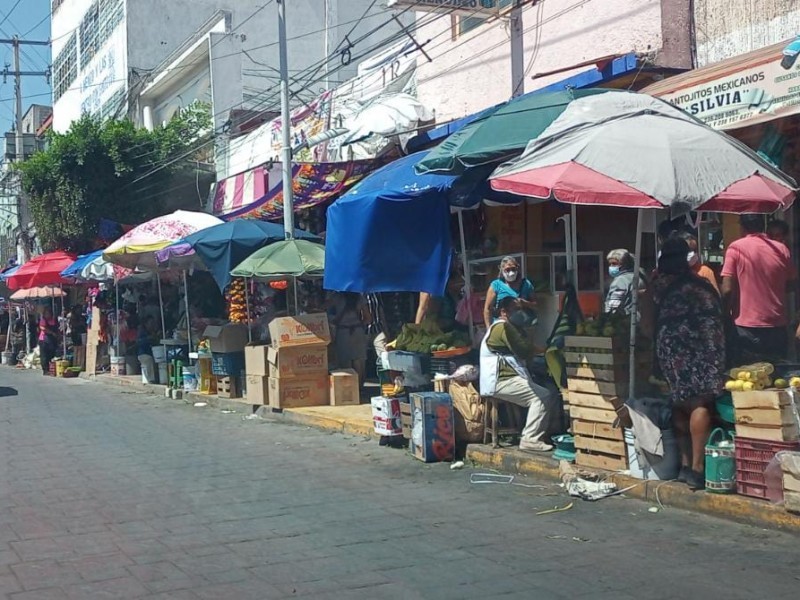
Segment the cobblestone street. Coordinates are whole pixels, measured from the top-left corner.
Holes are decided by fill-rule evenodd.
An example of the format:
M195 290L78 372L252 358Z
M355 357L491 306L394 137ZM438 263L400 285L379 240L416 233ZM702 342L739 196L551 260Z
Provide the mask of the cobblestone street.
M452 471L445 465L426 466L401 451L379 447L376 442L244 418L212 408L196 408L173 400L126 392L81 380L51 379L2 367L0 381L0 595L17 600L120 598L187 599L344 598L581 598L626 600L632 598L797 598L797 537L672 510L650 513L646 504L618 497L595 503L576 501L571 510L536 516L536 512L567 505L570 501L556 485L527 479L527 487L470 484L470 470Z

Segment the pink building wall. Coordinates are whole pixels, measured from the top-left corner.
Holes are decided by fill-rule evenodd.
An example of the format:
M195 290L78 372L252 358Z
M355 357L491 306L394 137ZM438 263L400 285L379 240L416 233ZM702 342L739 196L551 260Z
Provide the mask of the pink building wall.
M523 62L526 72L523 92L529 92L588 69L587 67L534 79L533 75L552 71L604 56L634 52L649 55L656 64L678 68L690 68L688 25L689 0L545 0L523 10ZM456 18L419 12L416 18L426 23L414 35L434 61L428 62L420 55L418 70L419 99L435 110L437 122L444 122L470 114L509 98L512 92L509 20L488 22L461 35L456 35Z

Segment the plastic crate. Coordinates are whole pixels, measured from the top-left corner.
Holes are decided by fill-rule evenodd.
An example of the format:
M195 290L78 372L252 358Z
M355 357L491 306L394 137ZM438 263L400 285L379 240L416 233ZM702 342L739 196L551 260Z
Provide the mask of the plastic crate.
M211 371L214 376L233 376L238 377L245 368L245 357L244 352L221 353L213 352L211 362Z
M460 367L464 365L474 364L471 353L450 357L440 358L433 356L430 362L431 365L430 370L431 374L440 373L447 375L451 375Z
M800 442L782 442L766 441L736 436L735 441L735 452L737 492L742 495L763 499L767 498L767 489L764 472L770 462L778 452L787 450L792 451L800 451Z

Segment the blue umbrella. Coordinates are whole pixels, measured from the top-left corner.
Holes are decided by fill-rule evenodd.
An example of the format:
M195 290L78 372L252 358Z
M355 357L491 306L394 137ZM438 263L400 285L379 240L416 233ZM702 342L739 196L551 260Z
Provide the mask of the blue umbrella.
M285 239L283 225L250 219L237 219L201 230L186 237L169 248L175 247L178 253L173 256L186 258L186 245L190 246L208 270L221 290L225 289L231 282L230 271L255 251L271 243ZM314 241L320 241L318 237L301 230L295 230L294 235L296 239L304 239ZM167 256L166 261L170 260L172 256Z
M68 279L80 279L81 271L90 263L102 255L103 249L87 254L81 255L68 267L61 272L61 277Z
M16 266L9 268L1 273L0 274L0 281L6 281L8 277L12 276L21 266L21 265L17 266Z

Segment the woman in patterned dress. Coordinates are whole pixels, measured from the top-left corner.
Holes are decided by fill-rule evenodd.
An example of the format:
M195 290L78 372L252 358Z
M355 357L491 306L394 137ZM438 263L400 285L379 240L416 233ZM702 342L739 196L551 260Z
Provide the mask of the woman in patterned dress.
M709 283L692 272L687 257L690 251L685 239L675 238L665 241L658 264L658 275L653 283L654 298L656 303L656 323L655 340L656 356L662 375L669 384L673 408L673 422L681 453L681 470L679 480L684 481L693 489L704 489L704 448L710 432L711 416L714 399L723 389L725 378L725 345L724 326L719 296Z

